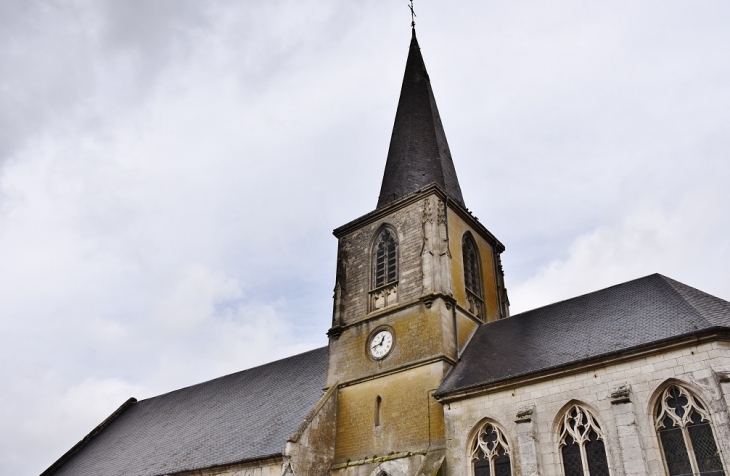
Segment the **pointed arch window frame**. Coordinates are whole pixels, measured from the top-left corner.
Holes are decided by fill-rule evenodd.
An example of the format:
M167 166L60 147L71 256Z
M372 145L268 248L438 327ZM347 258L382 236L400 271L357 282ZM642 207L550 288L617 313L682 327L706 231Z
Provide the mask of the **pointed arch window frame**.
M591 459L597 455L602 456L597 452L589 456L587 445L592 443L601 442L603 462L594 460L594 464L604 464L604 474L613 475L610 463L607 438L602 424L594 411L581 402L571 402L558 413L557 438L557 443L561 466L563 476L575 474L566 464L564 449L569 445L578 445L582 476L596 476L591 470ZM591 439L593 434L597 435L595 439ZM571 424L571 420L577 423L575 425Z
M501 474L496 468L498 459L506 457L509 469L510 476L514 474L513 454L512 447L503 427L492 419L484 419L476 426L473 435L469 438L468 453L469 476L476 476L476 464L481 460L489 463L489 475ZM491 427L494 438L492 447L485 441L483 437L488 434ZM480 458L479 454L481 452L486 458ZM500 455L500 448L502 452Z
M467 230L462 237L462 261L464 281L464 287L468 305L467 310L474 315L483 320L485 319L485 313L483 271L478 245L471 232ZM466 255L471 252L471 256Z
M400 242L398 234L394 226L386 223L379 227L374 235L370 251L371 264L370 267L370 286L368 310L371 312L377 311L394 304L398 302L398 284L400 276ZM383 282L379 282L378 277L380 261L379 252L379 248L383 240L383 236L387 233L392 237L393 245L393 249L386 252L382 262L384 266L383 272L384 276Z
M728 474L717 441L716 431L708 407L698 393L682 382L670 381L660 388L651 408L651 414L666 474L670 476L683 473L674 473L670 467L670 462L667 456L663 433L679 429L683 445L683 449L690 467L690 474L704 476L719 476ZM689 428L697 428L704 425L708 428L717 456L716 464L719 468L700 468L697 454L695 450L696 443ZM674 398L678 406L672 406L669 402ZM679 398L686 398L686 403L681 405ZM699 418L699 422L693 421L694 414ZM667 427L667 423L672 423L672 428ZM676 410L681 406L681 412ZM674 462L682 464L679 460Z

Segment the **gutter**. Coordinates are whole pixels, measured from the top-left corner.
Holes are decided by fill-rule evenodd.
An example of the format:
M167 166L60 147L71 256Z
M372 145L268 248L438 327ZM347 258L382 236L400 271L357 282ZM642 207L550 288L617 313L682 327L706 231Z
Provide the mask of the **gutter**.
M690 343L700 343L716 336L730 338L730 328L722 326L714 326L686 334L667 338L649 343L610 352L544 368L534 371L513 375L486 383L482 382L451 390L434 393L434 398L442 404L509 386L526 377L533 377L529 380L538 380L550 378L558 371L565 371L592 362L596 363L609 357L618 357L622 358L636 356L642 353L650 353L668 344L674 343L676 347Z

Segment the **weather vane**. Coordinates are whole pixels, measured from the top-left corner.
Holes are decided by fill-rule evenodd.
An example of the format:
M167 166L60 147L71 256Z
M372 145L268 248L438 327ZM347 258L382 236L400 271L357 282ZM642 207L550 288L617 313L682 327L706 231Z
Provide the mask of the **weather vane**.
M410 0L410 2L408 6L411 12L412 20L411 24L412 28L415 28L415 17L417 16L415 13L413 4L413 0Z

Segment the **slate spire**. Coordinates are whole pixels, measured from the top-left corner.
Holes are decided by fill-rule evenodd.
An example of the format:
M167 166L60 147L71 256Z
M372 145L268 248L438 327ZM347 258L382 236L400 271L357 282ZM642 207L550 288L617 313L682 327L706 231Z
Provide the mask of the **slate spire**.
M450 198L464 205L458 180L427 72L413 27L411 42L394 125L377 208L380 208L419 189L432 183L436 183L444 189Z

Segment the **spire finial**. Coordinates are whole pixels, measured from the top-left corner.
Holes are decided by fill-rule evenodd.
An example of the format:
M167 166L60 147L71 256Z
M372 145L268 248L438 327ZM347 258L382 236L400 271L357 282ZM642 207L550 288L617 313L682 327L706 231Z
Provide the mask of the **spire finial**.
M410 0L410 2L408 6L411 12L412 20L411 25L413 30L414 28L415 30L415 17L417 16L415 13L413 4L413 0Z

